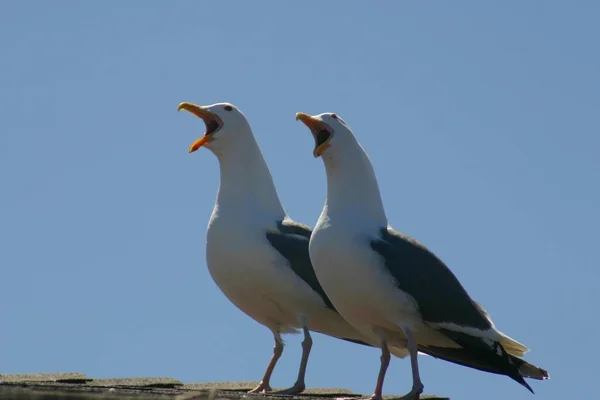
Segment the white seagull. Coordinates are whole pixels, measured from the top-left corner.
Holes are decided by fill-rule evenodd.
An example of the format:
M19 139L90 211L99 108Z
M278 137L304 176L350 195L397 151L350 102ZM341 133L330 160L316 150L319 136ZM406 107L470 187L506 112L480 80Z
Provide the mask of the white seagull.
M327 199L309 243L310 257L319 282L340 314L372 342L378 342L382 350L381 364L373 399L382 400L382 386L390 359L389 346L407 347L410 354L413 379L412 390L401 399L418 399L423 389L418 367L417 353L422 352L441 359L491 373L506 375L532 391L523 378L548 379L548 372L521 359L529 349L496 329L488 313L471 298L448 267L421 243L391 228L386 217L373 167L365 151L357 141L347 124L336 114L328 113L312 116L298 112L295 117L309 128L315 139L314 156L323 158L327 177Z
M260 384L251 393L271 391L270 378L284 347L281 334L303 331L302 356L297 380L293 386L278 394L295 394L305 390L305 373L312 342L309 330L318 332L356 343L367 344L366 339L346 322L338 313L318 282L310 262L308 247L311 229L290 219L281 204L269 170L245 116L232 104L222 103L205 106L182 102L177 109L187 111L202 119L206 126L206 133L189 147L191 153L204 146L217 156L220 167L220 184L215 205L208 226L206 246L206 260L211 276L228 299L251 318L270 329L275 341L273 354ZM393 348L392 353L402 356L407 354L406 348Z

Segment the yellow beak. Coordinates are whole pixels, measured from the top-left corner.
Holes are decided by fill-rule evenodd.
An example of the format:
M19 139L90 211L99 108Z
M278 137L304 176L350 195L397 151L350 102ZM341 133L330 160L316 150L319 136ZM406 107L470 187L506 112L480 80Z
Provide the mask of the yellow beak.
M207 131L204 136L198 139L190 145L189 152L191 153L197 150L201 147L213 140L212 135L213 131L208 131L208 129L216 124L216 126L220 126L221 122L220 118L216 115L206 110L202 107L192 103L187 102L183 102L179 104L177 111L184 110L191 113L195 115L204 121L207 127Z
M200 138L193 142L189 147L189 153L190 153L194 152L207 143L213 140L212 137L207 135Z
M321 120L307 114L300 112L296 113L296 114L296 120L299 120L307 126L310 130L316 141L320 132L324 131L329 132L329 136L324 142L320 143L316 143L316 147L313 151L314 158L321 156L330 146L329 142L331 139L332 131L328 124L327 124Z

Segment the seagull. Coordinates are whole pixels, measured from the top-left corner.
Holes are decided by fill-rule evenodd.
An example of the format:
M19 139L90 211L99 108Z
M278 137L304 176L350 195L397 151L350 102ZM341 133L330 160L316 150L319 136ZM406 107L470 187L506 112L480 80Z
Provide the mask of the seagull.
M358 344L378 346L376 342L370 343L340 316L318 282L310 261L308 250L311 228L290 219L279 199L272 177L246 118L237 107L229 103L221 103L205 106L182 102L177 109L187 111L202 119L206 126L206 133L189 147L190 154L203 146L214 153L220 164L220 184L215 205L208 224L206 244L206 258L209 271L214 281L229 300L243 312L272 332L275 342L273 354L261 381L250 393L262 393L271 391L270 378L284 348L281 334L303 332L302 355L297 380L293 386L277 393L282 394L296 394L305 390L305 373L312 345L311 330ZM404 357L408 354L407 348L395 347L392 354Z
M323 158L327 177L327 199L310 239L309 248L310 257L319 282L340 314L361 333L379 344L382 352L380 369L372 400L381 400L385 374L390 361L389 346L406 347L409 351L413 380L412 389L401 399L418 399L424 388L420 378L417 353L421 352L450 362L496 374L506 375L533 392L524 378L543 380L549 378L548 372L521 359L529 349L498 330L483 307L471 298L450 269L430 250L414 239L393 229L388 223L373 167L366 152L357 141L347 123L335 113L325 113L313 116L298 112L295 117L308 127L315 140L314 156Z

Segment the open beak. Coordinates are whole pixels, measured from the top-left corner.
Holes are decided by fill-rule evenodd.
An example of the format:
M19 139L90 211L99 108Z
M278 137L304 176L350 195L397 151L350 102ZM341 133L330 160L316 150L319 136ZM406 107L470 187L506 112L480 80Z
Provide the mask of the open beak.
M222 125L222 120L217 115L206 110L202 107L188 102L181 102L178 107L178 111L184 110L193 114L203 120L206 126L206 131L203 136L190 145L189 150L190 153L197 150L214 139L212 136L216 131L220 129Z
M315 140L315 147L313 152L314 158L321 156L327 149L330 145L329 143L333 135L333 130L323 121L314 117L304 113L298 112L296 115L296 120L299 120L309 128Z

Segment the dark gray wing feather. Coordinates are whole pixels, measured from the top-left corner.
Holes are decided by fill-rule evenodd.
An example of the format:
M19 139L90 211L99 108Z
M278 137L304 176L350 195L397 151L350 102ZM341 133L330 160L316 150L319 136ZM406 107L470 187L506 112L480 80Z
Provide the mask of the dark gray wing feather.
M317 278L311 263L309 253L309 241L312 231L308 226L289 220L285 220L277 223L277 229L266 232L266 237L273 247L289 261L289 264L293 271L317 293L321 296L326 306L337 313L337 311L323 289ZM367 343L354 339L340 337L340 339L354 343L369 346Z
M456 277L444 263L423 245L409 237L391 229L383 228L381 232L381 237L371 242L372 248L382 256L386 267L395 280L398 287L416 299L422 318L427 322L447 322L468 327L487 329L491 327L488 313L478 303L471 299ZM459 345L459 348L418 345L419 351L450 362L492 373L506 375L532 392L532 388L522 378L547 379L549 376L547 371L516 357L509 355L500 343L495 341L491 346L479 337L439 327L438 331Z
M437 323L446 322L485 330L492 326L479 307L469 296L458 280L446 265L436 256L424 246L415 240L392 229L382 228L380 238L371 241L371 247L383 257L387 269L394 278L398 287L403 291L411 295L418 304L419 310L424 321Z
M499 342L495 342L491 348L479 338L461 332L457 332L445 329L440 329L440 331L462 347L462 349L456 349L429 347L418 348L425 353L458 364L488 372L505 375L519 383L533 393L534 392L530 385L523 379L524 374L520 371L524 364L534 368L542 374L548 375L546 371L532 365L517 357L509 355L504 348ZM525 376L537 379L544 379L538 376Z
M316 276L310 260L308 245L312 230L308 226L289 220L278 222L276 230L268 231L265 235L273 247L289 261L290 265L294 272L316 292L321 296L328 308L337 311L321 286Z

